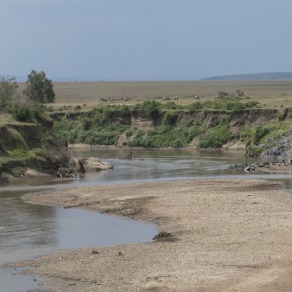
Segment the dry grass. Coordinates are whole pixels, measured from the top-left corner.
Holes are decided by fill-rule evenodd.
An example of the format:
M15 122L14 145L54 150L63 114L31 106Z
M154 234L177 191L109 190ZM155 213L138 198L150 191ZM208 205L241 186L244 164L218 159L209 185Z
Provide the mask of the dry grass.
M5 113L7 112L0 111L0 127L7 124L8 123L15 123L15 121L12 117L11 114Z
M101 103L100 98L108 99L113 98L119 100L113 103L125 103L129 104L148 99L161 98L165 96L172 98L178 96L178 103L183 104L187 104L195 101L192 97L196 95L200 96L203 100L212 99L217 95L219 91L224 91L235 95L237 90L242 90L246 97L250 97L250 100L255 100L260 102L264 108L269 108L292 107L292 81L156 81L146 81L142 82L58 82L54 83L54 87L56 94L56 102L54 106L55 108L65 105L71 105L73 106L86 104L89 109ZM131 100L126 102L117 99L127 98Z

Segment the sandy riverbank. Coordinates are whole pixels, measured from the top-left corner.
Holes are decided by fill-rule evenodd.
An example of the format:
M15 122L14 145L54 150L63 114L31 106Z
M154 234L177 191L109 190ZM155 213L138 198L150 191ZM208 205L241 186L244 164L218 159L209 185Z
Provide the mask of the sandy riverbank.
M104 248L87 249L74 250L42 257L21 264L33 268L28 272L46 277L44 282L55 287L48 291L198 291L292 291L292 195L283 191L281 185L273 182L256 180L189 180L179 181L77 188L49 193L35 194L25 196L25 201L51 205L74 206L82 206L107 213L120 215L155 223L160 231L165 231L172 235L165 240L141 244L126 245Z

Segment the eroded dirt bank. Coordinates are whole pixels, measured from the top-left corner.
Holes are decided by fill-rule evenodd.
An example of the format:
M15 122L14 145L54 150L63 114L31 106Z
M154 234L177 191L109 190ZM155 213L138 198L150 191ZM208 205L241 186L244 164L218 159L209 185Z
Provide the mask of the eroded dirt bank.
M49 193L27 195L24 200L34 203L68 206L81 206L112 214L122 215L155 223L160 231L164 231L173 234L165 241L157 241L143 244L125 245L105 248L83 249L64 252L42 257L21 264L33 268L28 271L45 277L47 283L53 287L48 291L266 291L292 291L292 195L282 191L282 186L277 183L257 180L189 180L179 181L77 188Z

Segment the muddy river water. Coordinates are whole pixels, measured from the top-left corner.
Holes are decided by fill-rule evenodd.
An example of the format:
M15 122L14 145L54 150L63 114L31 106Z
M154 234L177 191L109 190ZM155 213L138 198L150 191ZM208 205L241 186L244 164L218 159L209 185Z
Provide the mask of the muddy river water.
M87 173L83 178L65 181L56 178L36 179L18 179L0 186L0 266L10 262L31 258L45 254L72 248L92 247L150 241L157 232L153 225L117 217L105 215L77 208L65 209L58 207L43 206L24 203L21 198L26 193L46 189L62 189L70 187L104 184L110 184L145 181L190 178L199 179L203 177L252 177L241 171L235 171L228 168L231 164L248 162L241 152L204 152L185 150L133 150L133 159L121 159L129 154L129 150L85 150L74 150L73 155L77 157L98 157L114 165L114 169L105 171ZM27 291L38 287L38 282L34 278L23 276L16 270L0 268L0 291ZM291 190L290 181L290 176L284 175L254 175L253 177L279 179L287 183L287 188Z

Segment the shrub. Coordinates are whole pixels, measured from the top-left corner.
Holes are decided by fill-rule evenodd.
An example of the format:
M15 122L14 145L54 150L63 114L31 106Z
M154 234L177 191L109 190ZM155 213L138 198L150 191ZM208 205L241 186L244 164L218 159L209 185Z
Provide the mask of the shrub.
M43 119L44 111L45 113L45 108L44 106L39 104L23 103L17 103L19 104L14 104L11 109L13 116L17 121L24 122L30 122L39 121Z
M13 106L12 111L13 117L18 121L25 122L29 122L32 120L33 116L31 109L27 104L17 105L17 104Z
M251 108L260 107L259 102L255 101L248 101L250 102L246 102L245 105L246 108Z
M146 114L147 116L153 120L155 120L160 116L161 112L161 103L160 103L156 101L146 101L142 103L144 104L138 104L134 106L133 111L136 112L142 112Z
M202 133L202 125L199 124L195 126L189 128L189 133L190 141L194 138L198 136Z
M268 127L256 127L253 139L253 143L256 144L258 144L262 138L263 139L268 133L269 135L270 129Z
M164 115L163 124L166 126L174 126L176 124L178 117L178 112L168 112Z
M257 157L265 150L263 149L265 148L254 145L249 145L247 149L249 153L249 156L253 157Z
M190 112L194 112L194 111L202 109L203 105L202 103L197 101L197 102L191 104L187 106L187 108Z
M160 114L160 106L161 104L155 101L151 101L153 102L145 102L145 106L144 104L147 113L152 120L154 120L158 118Z
M36 156L44 158L48 158L49 155L48 150L42 147L43 148L36 148L31 151L36 155Z
M219 126L208 132L204 135L199 144L200 147L203 148L218 148L222 147L225 143L231 139L231 135L230 133L227 125L222 125L224 126Z
M166 103L163 107L163 109L170 110L174 110L180 108L180 106L174 102L173 101Z
M243 129L243 130L238 133L238 135L240 139L241 142L245 142L246 144L250 144L252 141L254 134L254 129L250 127L246 128Z

